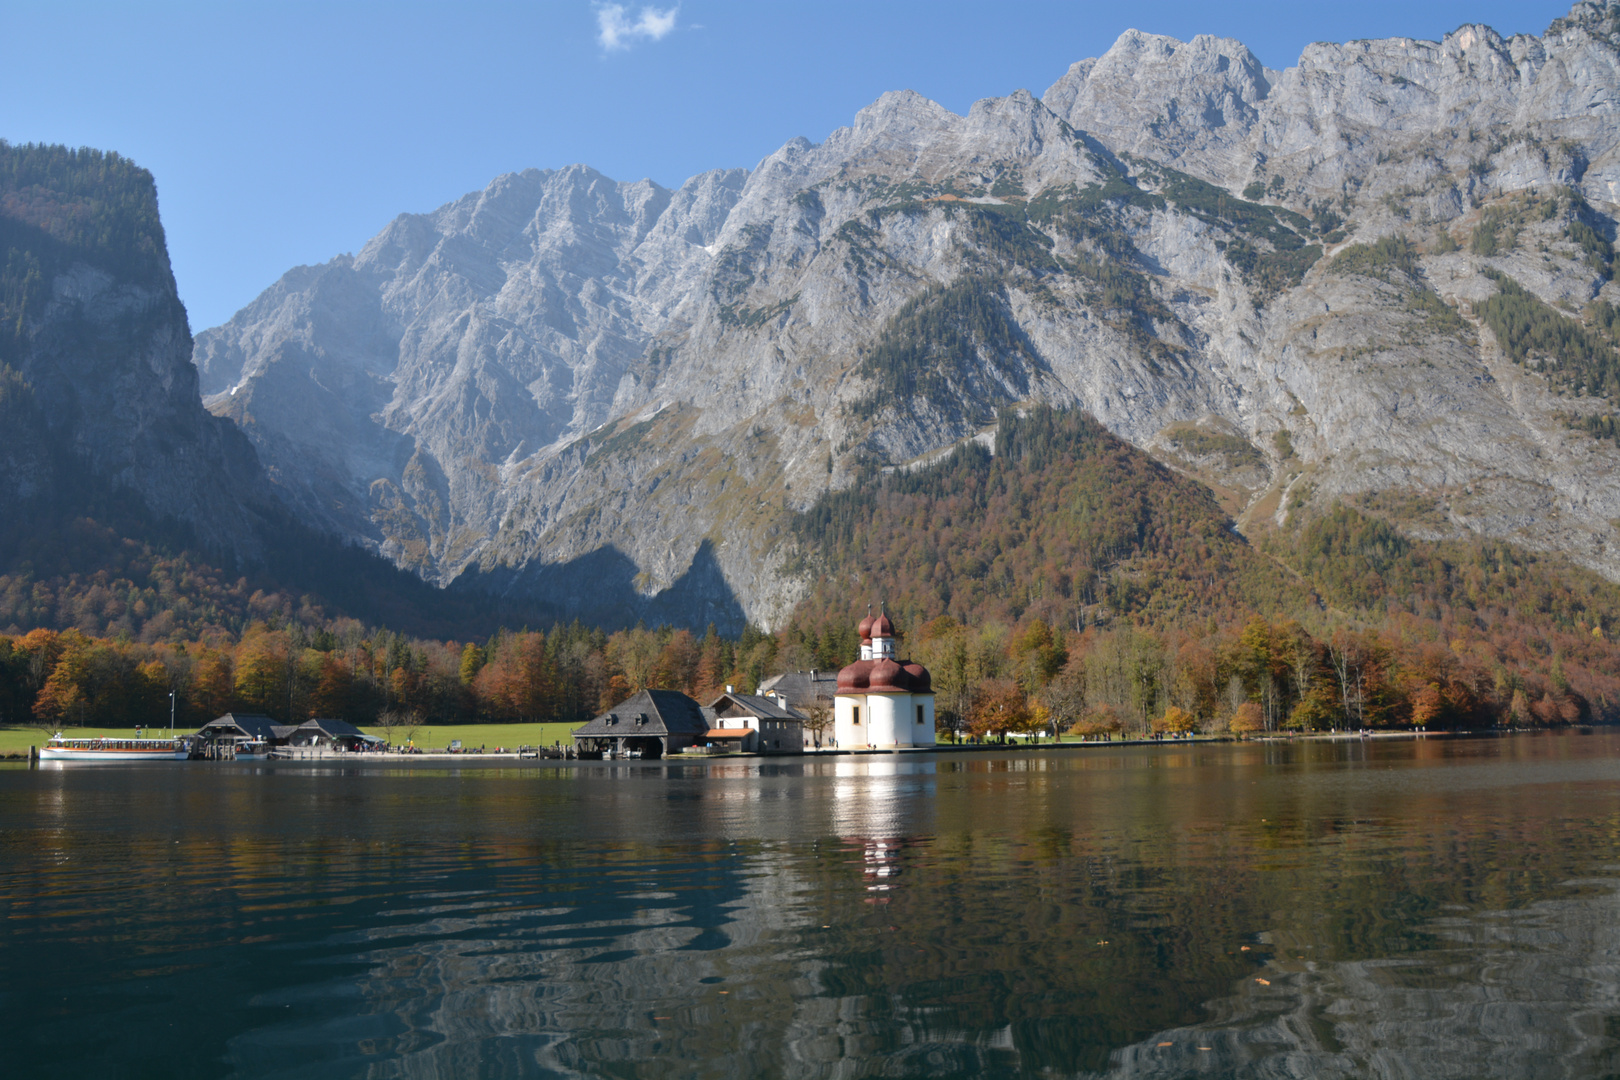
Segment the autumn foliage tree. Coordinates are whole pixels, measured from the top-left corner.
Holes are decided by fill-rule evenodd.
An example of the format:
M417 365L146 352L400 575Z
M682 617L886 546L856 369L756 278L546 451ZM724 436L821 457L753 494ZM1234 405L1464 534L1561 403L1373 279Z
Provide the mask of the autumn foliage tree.
M1005 678L987 681L979 686L970 707L968 730L978 738L1004 739L1011 734L1027 733L1033 729L1034 715L1024 688L1014 679Z
M1244 702L1235 711L1228 723L1228 729L1239 736L1256 733L1264 729L1263 713L1260 706L1253 702Z

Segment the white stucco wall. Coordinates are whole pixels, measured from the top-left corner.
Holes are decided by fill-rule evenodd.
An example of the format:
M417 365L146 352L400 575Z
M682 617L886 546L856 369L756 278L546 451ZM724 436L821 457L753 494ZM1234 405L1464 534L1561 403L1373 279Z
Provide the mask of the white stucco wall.
M911 713L912 721L912 745L936 746L935 725L935 699L933 694L914 695ZM919 724L916 720L916 712L919 705L923 708L923 722Z
M935 745L935 707L933 694L840 694L835 699L833 736L839 748L927 746ZM917 708L923 708L924 723L917 723ZM860 723L856 723L857 709Z
M911 694L868 694L866 698L867 706L872 718L868 732L868 739L873 746L897 746L897 737L910 733L903 723L903 718L910 707Z
M835 699L833 737L838 748L845 748L867 745L866 725L870 718L866 708L865 695L838 695ZM861 723L856 726L855 717L858 708Z

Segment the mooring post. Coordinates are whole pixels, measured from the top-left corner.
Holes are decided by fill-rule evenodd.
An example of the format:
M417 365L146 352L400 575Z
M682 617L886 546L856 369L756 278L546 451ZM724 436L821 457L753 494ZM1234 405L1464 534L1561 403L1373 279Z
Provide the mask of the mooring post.
M31 745L29 748L29 762L31 766L37 764L39 759L39 752L36 746Z

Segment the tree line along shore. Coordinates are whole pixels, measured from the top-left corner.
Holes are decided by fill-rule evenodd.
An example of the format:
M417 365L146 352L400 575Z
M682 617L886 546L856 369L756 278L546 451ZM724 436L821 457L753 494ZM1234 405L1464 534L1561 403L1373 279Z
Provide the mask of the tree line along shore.
M1620 681L1608 673L1610 648L1600 629L1536 640L1463 632L1443 637L1432 622L1396 615L1380 626L1309 627L1296 619L1211 621L1190 630L1130 624L1055 628L1039 618L970 624L943 614L914 626L903 649L932 672L941 736L989 738L1035 734L1142 736L1156 732L1246 733L1343 729L1461 729L1552 726L1612 720ZM731 685L748 691L779 670L836 669L853 657L857 646L847 622L830 616L821 627L801 617L774 635L750 629L736 639L669 628L604 632L576 624L543 631L500 631L481 643L418 639L342 621L315 629L274 619L254 622L236 639L145 642L42 629L0 637L0 724L15 730L168 728L173 704L175 730L192 730L225 711L259 712L288 723L326 716L399 735L453 725L578 724L645 687L678 689L704 702Z
M399 730L455 723L580 723L645 687L675 689L707 702L729 685L746 692L780 671L837 670L857 657L855 629L866 601L884 600L904 635L902 650L931 670L942 734L1221 732L1550 726L1620 720L1620 586L1566 560L1493 540L1413 540L1380 515L1413 512L1378 495L1240 537L1212 491L1139 452L1081 413L1038 409L1000 416L993 453L970 443L923 470L867 472L794 519L793 552L811 588L782 628L725 634L667 627L606 631L576 623L490 632L484 628L517 618L467 600L436 622L404 601L363 621L301 596L231 576L188 553L136 542L89 518L77 518L32 547L26 568L0 576L0 686L0 728L166 726L173 693L177 726L191 730L225 711L261 712L286 723L322 716Z

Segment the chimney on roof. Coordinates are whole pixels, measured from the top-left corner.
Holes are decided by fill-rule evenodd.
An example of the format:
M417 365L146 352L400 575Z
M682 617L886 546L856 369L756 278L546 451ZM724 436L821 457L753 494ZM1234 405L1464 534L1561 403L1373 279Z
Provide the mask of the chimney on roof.
M726 684L725 688L725 692L728 694L733 693L733 684Z

